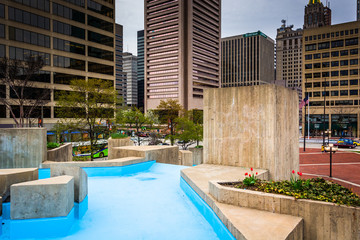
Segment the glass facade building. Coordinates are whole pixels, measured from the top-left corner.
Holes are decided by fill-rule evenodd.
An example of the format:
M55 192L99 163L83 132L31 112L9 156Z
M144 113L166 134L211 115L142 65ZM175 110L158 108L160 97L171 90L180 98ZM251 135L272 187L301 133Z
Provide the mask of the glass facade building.
M143 110L144 108L144 83L145 85L144 78L144 30L142 30L137 32L137 51L138 55L137 62L137 67L138 91L138 108Z
M13 59L24 60L31 56L41 56L45 62L43 69L33 78L36 88L28 90L36 92L50 85L51 91L50 97L44 107L44 126L50 129L57 120L55 110L56 98L58 91L70 91L69 83L73 79L86 79L94 78L108 80L115 83L115 60L114 56L115 48L115 21L114 17L115 5L114 1L110 0L5 0L0 2L0 57L6 57ZM0 127L12 127L13 121L5 107L0 105ZM11 94L7 94L6 98L12 98ZM34 119L38 117L34 112Z

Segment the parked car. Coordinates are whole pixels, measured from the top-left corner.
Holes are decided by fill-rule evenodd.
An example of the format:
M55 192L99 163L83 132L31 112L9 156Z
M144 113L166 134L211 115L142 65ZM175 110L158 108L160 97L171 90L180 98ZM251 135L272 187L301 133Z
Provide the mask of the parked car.
M339 148L355 148L356 146L356 145L348 143L349 142L339 142L333 145Z
M360 139L353 139L354 144L357 144L355 145L360 146Z
M171 144L165 142L163 143L157 144L160 145L169 145Z
M148 137L148 134L143 132L139 132L137 135L141 137Z
M340 138L337 143L339 144L341 143L345 143L345 145L352 145L354 147L358 146L356 145L358 144L351 139L345 138Z

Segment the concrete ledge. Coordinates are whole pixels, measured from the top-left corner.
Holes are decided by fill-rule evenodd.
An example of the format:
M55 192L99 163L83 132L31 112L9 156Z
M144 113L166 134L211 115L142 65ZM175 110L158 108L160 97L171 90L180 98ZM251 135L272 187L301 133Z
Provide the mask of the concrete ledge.
M203 150L204 150L203 148L199 148L191 147L190 149L189 147L189 152L190 150L193 154L193 165L198 165L203 164Z
M114 156L113 148L116 147L129 146L133 146L134 144L130 139L130 137L126 138L116 139L109 138L108 141L108 159L113 159L118 158Z
M89 167L108 167L121 166L125 166L133 164L145 162L147 161L145 158L141 157L125 157L123 158L116 159L101 161L86 161L58 162L54 162L48 161L43 163L43 168L50 168L52 164L53 165L57 165L68 166Z
M16 168L14 169L0 169L0 198L1 196L4 202L5 202L10 195L10 186L17 183L36 180L38 179L38 169L36 168Z
M51 167L51 177L61 176L64 175L73 176L74 178L74 201L79 203L83 201L87 195L88 193L88 177L86 173L82 168L75 166L53 165Z
M302 199L296 199L293 197L277 194L273 194L241 189L237 189L220 185L217 181L209 181L209 187L211 196L218 202L244 207L275 213L290 215L303 218L304 222L304 239L356 239L360 237L360 207L351 207L325 202Z
M57 148L50 150L47 151L47 159L48 161L63 162L67 162L72 161L72 145L71 143L67 143Z
M220 179L223 181L236 181L243 178L245 172L249 172L249 169L236 167L203 164L198 166L181 170L181 176L190 186L213 210L220 219L233 235L237 239L302 239L303 233L303 222L301 218L287 215L271 213L265 211L261 211L253 209L240 207L217 202L216 199L209 194L209 180ZM268 176L266 170L255 169L255 171L261 173L260 176L264 178Z
M128 146L126 147L115 147L112 149L114 158L135 157L139 157L144 158L148 161L151 160L156 160L157 163L165 163L170 164L181 165L179 158L179 150L177 146Z
M11 185L11 207L10 211L11 219L23 219L46 218L65 216L69 214L74 205L74 178L71 176L61 176L57 177L21 183Z

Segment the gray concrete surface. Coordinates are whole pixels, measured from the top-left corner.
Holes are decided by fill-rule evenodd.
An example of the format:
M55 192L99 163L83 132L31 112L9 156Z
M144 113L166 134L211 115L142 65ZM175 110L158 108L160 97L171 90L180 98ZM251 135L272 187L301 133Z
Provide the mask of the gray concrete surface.
M189 147L189 152L190 150L193 154L193 163L194 165L198 165L203 163L203 150L205 149L201 148Z
M83 161L63 162L54 162L48 161L43 163L43 168L50 168L53 164L57 165L68 166L89 167L108 167L125 166L133 164L140 163L148 161L143 157L126 157L122 158L116 159L101 161Z
M47 160L50 161L63 162L67 162L72 161L73 156L72 155L72 145L71 143L67 143L57 148L50 150L47 151Z
M47 149L46 128L0 128L0 168L36 168L40 167L42 162L46 161L47 155Z
M88 193L88 177L85 171L81 168L77 166L68 166L56 164L50 165L51 177L61 176L64 175L73 176L74 178L74 201L79 203L83 201L87 195Z
M37 180L38 178L38 169L36 168L17 168L15 169L0 169L0 197L2 197L3 201L8 201L8 197L10 196L10 186L13 184L29 181Z
M118 158L114 156L114 153L113 148L116 147L128 146L132 146L134 145L133 141L130 140L130 137L127 138L117 139L108 138L108 159L113 159Z
M15 184L11 185L11 209L10 211L11 219L24 219L45 218L67 216L73 207L74 205L74 178L71 176L59 176L51 178Z
M191 166L195 165L193 163L193 153L191 151L187 150L179 150L179 157L181 161L181 165L187 166Z

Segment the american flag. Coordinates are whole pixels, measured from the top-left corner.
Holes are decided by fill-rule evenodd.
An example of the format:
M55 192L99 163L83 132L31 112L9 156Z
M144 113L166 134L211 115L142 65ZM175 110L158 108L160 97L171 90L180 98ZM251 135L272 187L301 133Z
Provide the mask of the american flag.
M305 105L309 103L309 99L307 95L302 101L299 106L299 109L302 109Z

